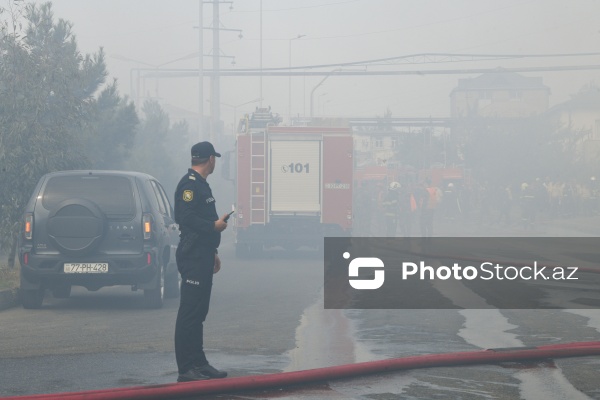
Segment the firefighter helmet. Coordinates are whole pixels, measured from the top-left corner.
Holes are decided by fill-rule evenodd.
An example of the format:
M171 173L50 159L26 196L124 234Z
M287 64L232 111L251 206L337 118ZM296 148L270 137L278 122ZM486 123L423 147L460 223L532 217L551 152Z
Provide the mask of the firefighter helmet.
M400 189L401 186L399 182L394 181L389 184L389 189L392 190L396 190Z

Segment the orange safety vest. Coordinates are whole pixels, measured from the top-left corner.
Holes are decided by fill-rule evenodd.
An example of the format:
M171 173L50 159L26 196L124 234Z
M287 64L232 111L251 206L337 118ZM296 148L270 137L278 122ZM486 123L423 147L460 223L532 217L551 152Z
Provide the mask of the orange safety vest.
M411 211L416 211L417 209L417 203L413 194L411 192L410 197L410 205Z
M437 207L438 199L437 189L434 187L429 187L425 190L427 190L429 194L429 200L427 204L427 208L432 209L436 208Z

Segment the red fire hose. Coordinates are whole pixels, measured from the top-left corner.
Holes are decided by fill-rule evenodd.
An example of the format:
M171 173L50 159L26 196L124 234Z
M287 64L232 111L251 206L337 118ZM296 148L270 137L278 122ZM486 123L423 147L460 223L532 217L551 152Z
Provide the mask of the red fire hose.
M77 392L10 397L2 398L6 400L54 399L83 400L101 399L105 400L128 399L161 399L262 389L275 388L318 381L324 381L363 375L409 369L480 364L489 364L505 362L555 358L600 355L600 341L593 342L579 342L532 347L519 347L424 355L343 365L300 371L202 381L122 388Z

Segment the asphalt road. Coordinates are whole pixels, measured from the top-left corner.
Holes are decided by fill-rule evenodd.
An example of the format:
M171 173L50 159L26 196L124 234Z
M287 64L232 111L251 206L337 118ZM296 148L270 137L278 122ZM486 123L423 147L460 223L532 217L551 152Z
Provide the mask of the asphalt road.
M179 299L166 300L165 306L159 310L144 309L142 291L133 292L127 287L103 288L95 293L76 287L69 299L55 299L48 292L41 310L25 310L19 307L0 312L0 396L91 389L142 384L175 382L177 376L173 348L174 327ZM323 280L322 262L316 253L299 252L295 254L258 260L235 260L231 246L224 245L220 252L224 267L215 277L210 311L205 326L205 345L209 359L215 366L227 369L231 376L280 371L290 362L285 352L295 347L295 335L303 310L319 298Z
M221 250L223 269L215 278L211 308L206 324L205 343L211 363L230 372L230 377L298 370L411 355L464 351L495 347L530 346L575 341L600 341L600 312L568 310L347 310L325 310L322 303L323 262L315 253L301 252L286 256L276 255L259 260L234 260L231 244L225 244ZM168 300L162 310L143 309L143 294L124 288L105 288L95 293L77 288L70 299L53 299L49 293L42 310L11 309L0 312L0 396L87 390L174 382L177 376L172 341L178 300ZM212 398L260 399L264 398L361 399L431 398L448 399L577 399L600 398L600 357L585 357L525 363L507 363L500 365L434 368L367 376L355 379L326 382L281 390L217 396Z

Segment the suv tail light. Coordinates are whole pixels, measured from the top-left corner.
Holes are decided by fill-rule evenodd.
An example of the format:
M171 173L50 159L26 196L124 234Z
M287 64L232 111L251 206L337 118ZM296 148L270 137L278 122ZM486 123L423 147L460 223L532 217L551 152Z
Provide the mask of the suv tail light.
M143 220L142 218L143 225L142 230L143 228L143 234L144 240L148 240L151 239L152 231L152 224L153 220L151 214L143 214Z
M32 240L33 226L33 214L28 212L25 216L24 227L24 238L28 240Z

